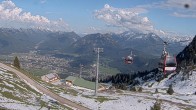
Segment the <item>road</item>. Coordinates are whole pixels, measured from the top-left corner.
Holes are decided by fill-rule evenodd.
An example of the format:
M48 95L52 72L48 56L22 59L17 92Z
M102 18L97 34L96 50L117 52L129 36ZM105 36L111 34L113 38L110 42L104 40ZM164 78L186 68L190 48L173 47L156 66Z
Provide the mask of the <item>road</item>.
M41 92L51 97L59 102L60 104L65 105L72 107L77 110L89 110L89 109L83 106L77 104L73 102L58 95L52 92L46 88L40 85L35 81L28 77L24 74L16 69L6 65L2 63L0 63L0 67L1 67L14 73L18 75L21 79L25 80L30 84L35 87Z

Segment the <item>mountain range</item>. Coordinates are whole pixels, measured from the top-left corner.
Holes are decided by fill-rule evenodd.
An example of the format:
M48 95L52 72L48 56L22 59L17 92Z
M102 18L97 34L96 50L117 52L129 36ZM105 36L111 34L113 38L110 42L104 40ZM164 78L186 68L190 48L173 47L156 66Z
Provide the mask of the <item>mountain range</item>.
M122 72L134 71L145 70L150 70L157 66L158 61L163 48L163 43L166 39L157 35L153 33L148 33L148 34L131 31L132 32L126 32L119 34L110 33L104 34L97 33L93 34L89 34L83 37L81 37L74 32L54 32L46 30L32 29L18 29L4 28L0 28L0 50L1 54L8 54L18 52L28 52L33 50L40 54L51 54L57 57L60 56L67 59L67 54L71 58L72 62L69 63L73 66L78 66L82 63L84 65L90 66L91 64L95 63L96 59L96 55L93 51L93 49L99 47L104 49L104 52L100 54L100 61L102 65L106 65L111 67L116 68ZM167 50L175 54L181 51L184 47L180 42L176 42L176 36L173 41L171 37ZM125 65L123 58L129 55L133 51L134 63L131 65ZM183 38L184 39L191 39L191 37ZM178 41L183 40L180 37Z

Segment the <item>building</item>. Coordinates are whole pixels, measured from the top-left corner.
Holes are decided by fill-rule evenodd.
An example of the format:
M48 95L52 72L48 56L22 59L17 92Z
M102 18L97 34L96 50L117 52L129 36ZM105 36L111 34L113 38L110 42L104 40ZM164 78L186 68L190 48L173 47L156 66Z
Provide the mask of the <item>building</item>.
M52 73L48 74L41 76L41 78L43 81L50 82L54 82L59 80L59 76L55 73Z
M95 82L88 81L83 79L83 78L74 77L72 76L68 76L65 80L66 85L69 86L76 86L85 88L93 90L95 89ZM100 83L98 89L99 90L103 90L104 88Z

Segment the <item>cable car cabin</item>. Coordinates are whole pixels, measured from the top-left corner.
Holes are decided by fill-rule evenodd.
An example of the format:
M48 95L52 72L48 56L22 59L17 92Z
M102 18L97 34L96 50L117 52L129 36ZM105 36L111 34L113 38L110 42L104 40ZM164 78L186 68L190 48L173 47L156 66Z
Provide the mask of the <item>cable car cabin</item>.
M171 56L166 56L165 62L165 66L164 71L165 73L170 72L174 72L176 69L177 65L176 58Z
M164 74L169 74L175 71L177 66L176 58L172 56L167 55L162 59L161 60L159 63L159 71L160 69L163 73L164 71Z
M127 56L125 59L125 63L128 64L132 64L133 62L133 58L131 56Z

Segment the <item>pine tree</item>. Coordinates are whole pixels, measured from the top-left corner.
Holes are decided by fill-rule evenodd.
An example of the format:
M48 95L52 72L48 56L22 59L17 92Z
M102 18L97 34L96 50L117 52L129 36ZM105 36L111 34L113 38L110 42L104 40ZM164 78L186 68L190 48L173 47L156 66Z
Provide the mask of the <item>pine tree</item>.
M20 69L20 63L18 57L16 56L14 60L14 65L13 63L14 67L15 67L19 69Z
M153 106L153 108L152 106L150 110L161 110L161 104L159 100L156 100L156 101Z
M130 87L130 91L132 91L136 92L137 91L136 87L132 87L131 89Z
M140 87L139 86L138 92L142 92L142 89L144 88Z
M167 91L168 94L172 95L174 92L173 87L172 89L172 85L169 85L169 87Z
M155 93L158 93L158 89L156 87Z

